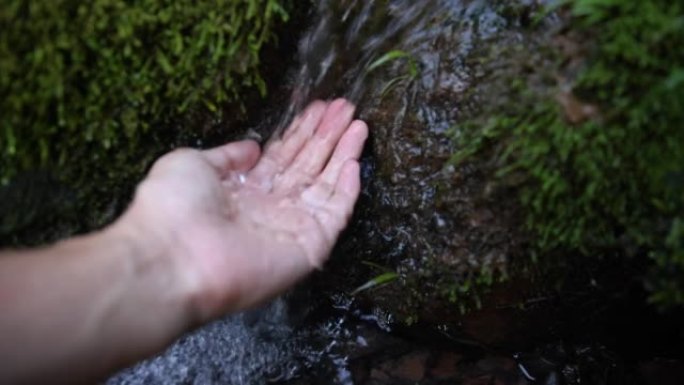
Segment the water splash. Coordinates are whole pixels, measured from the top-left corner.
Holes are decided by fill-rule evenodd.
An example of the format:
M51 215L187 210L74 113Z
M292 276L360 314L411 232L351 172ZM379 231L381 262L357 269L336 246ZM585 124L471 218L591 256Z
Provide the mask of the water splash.
M316 19L318 20L300 42L299 53L300 66L296 76L290 103L282 118L275 135L280 136L289 121L314 98L327 98L333 95L342 95L353 102L357 102L363 97L371 63L389 51L399 49L408 53L421 41L426 38L429 23L440 13L436 0L324 0L319 2Z

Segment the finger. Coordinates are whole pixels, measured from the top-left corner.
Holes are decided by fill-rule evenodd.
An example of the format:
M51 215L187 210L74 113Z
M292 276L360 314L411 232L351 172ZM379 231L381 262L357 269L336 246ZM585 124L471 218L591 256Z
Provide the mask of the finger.
M292 163L282 174L278 180L276 188L282 191L310 183L318 176L329 159L332 152L342 135L349 127L354 114L355 108L352 104L343 99L338 99L330 104L313 136L308 141Z
M347 162L351 160L358 160L363 149L363 146L368 135L368 128L364 121L354 121L349 128L344 134L337 145L331 158L321 175L312 185L303 192L302 197L307 203L318 206L325 205L333 194L342 169Z
M281 138L274 138L266 147L264 154L257 165L250 173L249 178L258 183L272 180L275 175L281 172L291 164L306 142L310 138L321 121L328 106L327 102L319 101L315 101L308 106L303 113L296 117Z
M328 201L315 210L315 214L319 221L324 227L330 239L336 239L341 231L346 227L353 213L353 209L355 205L361 190L360 173L360 167L358 162L353 159L345 163L341 171L340 176Z
M330 185L334 185L339 178L342 169L346 162L352 160L358 160L363 150L364 144L368 136L368 128L365 122L358 120L353 122L348 130L344 134L337 145L330 160L321 175L320 180Z
M260 156L260 148L257 142L250 140L235 142L211 149L203 151L202 153L206 160L218 171L221 176L225 176L232 171L247 171L253 168Z

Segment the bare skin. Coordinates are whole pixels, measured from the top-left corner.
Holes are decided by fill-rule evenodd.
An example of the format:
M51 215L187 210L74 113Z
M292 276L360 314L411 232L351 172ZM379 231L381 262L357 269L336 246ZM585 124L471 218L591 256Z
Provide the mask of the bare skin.
M236 142L207 151L179 150L162 157L139 187L130 208L116 223L98 233L66 241L42 250L4 253L0 259L0 383L88 383L102 378L112 371L160 351L183 332L222 315L252 307L275 296L323 264L350 217L361 187L358 160L369 131L365 123L353 120L354 107L342 99L331 103L315 102L294 121L281 140L271 141L262 154L255 141Z

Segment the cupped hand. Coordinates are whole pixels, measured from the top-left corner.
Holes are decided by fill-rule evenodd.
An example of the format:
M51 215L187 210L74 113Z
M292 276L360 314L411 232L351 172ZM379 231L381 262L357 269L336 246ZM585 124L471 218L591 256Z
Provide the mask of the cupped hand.
M258 144L252 141L237 142L206 151L185 149L172 152L158 161L140 186L128 215L148 238L154 238L164 245L162 255L173 265L180 285L187 285L193 293L193 300L202 320L253 306L281 292L315 269L323 266L340 233L347 225L360 191L360 174L358 160L369 131L363 121L352 121L355 109L349 102L340 99L329 103L318 101L313 103L293 122L280 139L272 140L261 154Z

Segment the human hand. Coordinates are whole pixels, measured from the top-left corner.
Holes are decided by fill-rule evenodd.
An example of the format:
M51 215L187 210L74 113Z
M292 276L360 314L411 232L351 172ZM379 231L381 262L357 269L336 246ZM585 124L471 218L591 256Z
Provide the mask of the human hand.
M259 303L281 292L315 269L323 266L340 233L347 224L360 191L360 174L358 160L368 133L366 123L352 120L356 108L345 100L337 100L331 103L315 101L292 123L281 139L270 141L262 155L257 143L250 141L232 143L207 151L185 149L172 152L159 160L139 187L133 204L120 223L143 237L137 244L151 243L162 246L156 254L171 266L178 285L185 285L201 322L229 311L241 310Z

